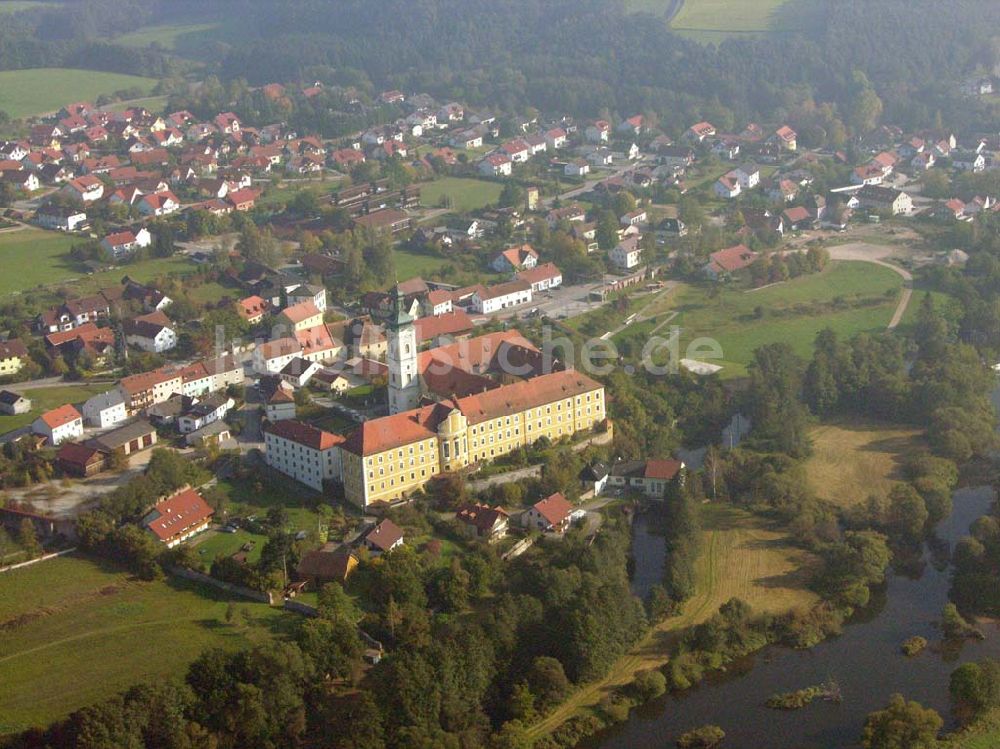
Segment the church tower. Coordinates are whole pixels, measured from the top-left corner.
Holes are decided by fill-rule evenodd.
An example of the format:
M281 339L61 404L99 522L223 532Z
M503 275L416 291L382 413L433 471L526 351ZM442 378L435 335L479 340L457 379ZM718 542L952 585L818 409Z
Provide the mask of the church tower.
M397 285L395 292L393 309L387 325L388 350L387 359L389 374L388 391L389 409L390 415L417 408L420 396L420 385L417 370L417 353L416 336L413 318L406 312L404 299Z

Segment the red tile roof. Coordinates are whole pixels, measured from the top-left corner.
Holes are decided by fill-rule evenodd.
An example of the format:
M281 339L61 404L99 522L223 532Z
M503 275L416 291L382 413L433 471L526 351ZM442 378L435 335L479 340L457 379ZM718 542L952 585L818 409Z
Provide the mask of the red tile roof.
M757 258L758 254L742 244L741 244L710 254L711 266L718 271L732 272L746 267L753 263Z
M57 408L44 413L39 418L52 430L81 419L81 415L73 405L66 404Z
M572 512L573 508L570 503L561 493L557 492L532 506L550 525L557 526L564 522Z
M144 520L146 527L162 541L167 541L204 522L215 513L198 492L188 487L167 498L157 502L150 514Z
M281 438L292 441L315 450L328 450L344 442L344 437L326 431L309 424L295 420L281 420L270 424L265 428L266 432Z
M388 519L384 519L376 526L368 531L364 537L365 541L383 551L388 551L397 543L403 539L403 531L394 523Z
M644 478L651 479L672 480L685 465L680 461L672 459L648 459L645 466Z
M521 271L517 274L517 278L522 281L532 284L562 276L561 272L554 263L549 262L533 268Z
M474 328L472 320L464 310L455 310L451 312L436 316L419 318L414 323L417 341L421 342L434 339L444 335L455 335L469 332Z
M281 314L294 324L296 324L310 318L322 314L311 299L288 307L283 310Z

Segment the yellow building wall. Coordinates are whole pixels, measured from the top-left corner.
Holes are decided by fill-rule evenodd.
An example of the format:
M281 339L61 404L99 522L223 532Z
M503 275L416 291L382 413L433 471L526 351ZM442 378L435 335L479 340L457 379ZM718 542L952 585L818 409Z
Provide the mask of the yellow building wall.
M13 356L15 357L0 359L0 376L3 376L15 374L22 368L23 363L20 357Z

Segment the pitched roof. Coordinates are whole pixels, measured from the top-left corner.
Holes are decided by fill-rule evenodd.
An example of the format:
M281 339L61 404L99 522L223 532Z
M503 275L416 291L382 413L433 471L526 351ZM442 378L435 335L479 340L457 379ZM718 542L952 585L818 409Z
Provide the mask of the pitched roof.
M296 420L283 420L267 424L265 432L310 448L316 450L328 450L344 442L344 437L326 431L309 424Z
M502 416L521 412L526 409L548 404L555 401L600 389L602 385L589 377L575 370L565 370L542 375L482 393L462 398L456 403L471 425Z
M0 342L0 360L17 357L18 358L23 358L28 356L28 352L24 343L17 339Z
M290 337L283 337L263 344L258 348L265 360L292 354L297 354L301 352L301 345L296 338Z
M188 487L156 503L153 509L144 519L145 527L161 540L165 541L206 520L215 513L198 492Z
M682 461L671 459L650 459L646 461L644 474L644 478L654 479L669 480L673 479L684 466Z
M444 335L454 335L471 331L474 326L471 318L464 310L459 309L441 315L419 318L415 321L414 325L417 341L421 342L434 339Z
M522 281L532 284L562 276L561 272L554 263L549 262L526 270L521 271L517 274L517 278Z
M710 255L710 264L716 271L725 272L732 272L746 267L753 263L757 258L758 254L742 244L740 244L729 248L715 252Z
M446 367L455 367L469 371L482 371L491 365L501 345L505 342L537 351L536 347L516 330L492 333L430 349L418 355L418 371L422 373L433 363L437 366Z
M66 404L55 409L45 412L39 417L50 429L54 429L77 420L82 419L82 416L72 404Z
M403 531L397 525L387 518L382 520L379 524L369 530L364 536L365 541L383 551L388 551L397 543L403 539Z
M296 339L301 346L304 354L310 354L323 351L331 351L339 348L340 344L334 339L325 323L302 330L296 331L294 335Z
M358 560L354 554L348 547L344 546L329 549L325 547L307 552L302 556L296 569L298 577L314 577L324 579L346 580Z
M73 442L66 442L61 445L56 455L56 460L62 462L85 466L91 462L96 458L103 462L104 458L104 454L97 448Z
M481 287L478 291L479 296L483 301L499 298L513 294L530 290L530 284L520 279L516 279L511 281L505 282L487 287Z
M559 525L566 520L573 510L571 503L560 493L557 492L533 505L533 509L537 511L550 525L555 526Z
M492 507L482 504L469 504L459 508L456 514L456 520L474 526L480 531L489 532L496 526L498 522L509 518L508 513L499 507Z

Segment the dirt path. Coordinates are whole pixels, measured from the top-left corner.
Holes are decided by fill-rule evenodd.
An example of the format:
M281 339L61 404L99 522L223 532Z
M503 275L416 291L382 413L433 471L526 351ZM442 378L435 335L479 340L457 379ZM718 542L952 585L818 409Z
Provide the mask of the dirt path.
M908 270L885 260L892 255L894 250L892 246L872 244L863 242L857 242L829 248L830 257L835 260L858 261L869 262L892 270L903 278L903 287L897 307L887 327L888 331L895 329L901 322L912 296L912 286L913 276Z

